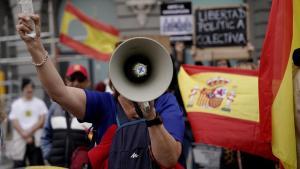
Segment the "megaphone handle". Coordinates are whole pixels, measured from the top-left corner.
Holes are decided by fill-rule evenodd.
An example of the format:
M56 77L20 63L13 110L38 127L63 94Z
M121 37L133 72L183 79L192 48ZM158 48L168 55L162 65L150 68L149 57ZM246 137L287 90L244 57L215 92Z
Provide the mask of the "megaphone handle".
M141 110L139 105L137 104L139 103L133 102L134 104L135 110L140 118L143 118L143 112Z
M150 106L149 102L142 102L143 108L145 113L148 113L150 110Z
M135 109L140 118L143 118L144 117L143 112L143 111L142 111L140 106L141 105L142 105L142 109L144 110L144 113L148 113L150 110L150 106L149 102L141 102L140 105L138 103L136 102L134 102Z

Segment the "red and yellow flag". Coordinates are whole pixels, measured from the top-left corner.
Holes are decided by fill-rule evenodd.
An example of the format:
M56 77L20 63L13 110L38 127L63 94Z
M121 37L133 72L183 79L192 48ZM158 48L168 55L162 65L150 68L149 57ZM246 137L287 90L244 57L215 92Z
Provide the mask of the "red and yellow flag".
M78 9L74 7L71 3L67 3L61 24L60 37L60 42L70 47L80 53L85 54L94 59L102 60L105 61L109 61L110 55L113 52L115 45L118 41L119 31L112 26L96 20L91 18L83 13ZM76 40L70 36L69 32L71 28L70 23L75 20L80 22L86 30L87 34L84 40L80 41Z
M299 18L300 14L300 0L273 0L266 37L264 43L261 59L261 65L259 75L259 94L260 102L261 120L262 124L261 129L264 130L261 134L262 138L268 138L268 140L272 140L272 151L275 156L280 159L285 169L297 169L295 133L294 122L293 90L292 73L292 64L291 57L294 50L300 47L300 22ZM272 129L272 133L267 132Z
M259 130L259 120L258 91L258 71L221 68L184 65L181 69L178 76L178 81L182 97L189 121L190 121L193 134L196 142L198 142L220 146L244 151L266 157L267 158L273 158L271 150L270 142L266 142L260 139Z

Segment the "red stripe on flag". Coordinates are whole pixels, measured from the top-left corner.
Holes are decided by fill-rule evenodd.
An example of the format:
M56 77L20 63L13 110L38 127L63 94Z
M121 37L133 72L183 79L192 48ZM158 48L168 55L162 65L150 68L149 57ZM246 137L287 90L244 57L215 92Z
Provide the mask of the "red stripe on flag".
M259 126L258 123L221 116L198 112L187 112L188 118L191 124L192 131L196 142L201 143L216 145L233 149L247 152L267 158L272 159L276 159L272 154L270 142L266 142L259 139L258 134L259 130L258 129Z
M92 18L91 18L83 13L74 6L69 2L68 2L65 8L65 11L67 11L71 13L77 17L78 17L78 19L98 29L106 32L116 36L119 36L119 31L115 28L112 26L99 21Z
M203 73L207 72L212 73L212 72L216 73L217 72L222 73L226 73L242 75L254 76L258 76L258 71L252 70L237 69L233 68L224 68L216 67L200 66L190 65L184 64L183 67L185 70L189 75L193 75L199 73Z
M276 0L278 1L272 1L272 6L271 11L269 17L269 21L266 36L264 42L261 58L259 74L259 101L260 105L261 137L262 139L271 140L272 135L271 132L271 111L273 102L276 96L280 86L287 66L290 53L292 39L293 13L292 3L287 3L284 1Z
M84 44L79 41L77 41L68 36L69 35L60 34L60 42L61 42L70 47L76 49L76 51L80 53L85 54L91 58L94 59L105 61L109 61L111 55L109 54L102 53Z

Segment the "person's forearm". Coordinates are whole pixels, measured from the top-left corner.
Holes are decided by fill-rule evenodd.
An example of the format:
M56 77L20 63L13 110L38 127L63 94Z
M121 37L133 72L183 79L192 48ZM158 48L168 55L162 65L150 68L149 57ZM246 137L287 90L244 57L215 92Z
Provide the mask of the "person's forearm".
M85 108L85 95L83 90L75 88L65 86L65 85L62 79L54 66L54 65L49 58L45 64L41 66L36 68L38 76L43 86L47 92L50 97L56 102L66 109L67 111L71 113L76 117L80 119L84 118ZM32 56L33 62L37 63L41 63L44 57L45 53L43 46L39 40L31 44L27 44L28 50Z
M21 127L18 121L19 120L14 119L16 120L12 120L12 124L13 126L20 135L20 136L24 138L25 134L24 136L24 131Z
M36 67L38 76L43 85L43 86L51 98L56 101L59 102L61 97L64 93L66 91L66 87L64 83L53 64L51 60L51 58L49 58L44 65L40 66L41 67ZM27 44L28 51L29 51L32 57L33 62L36 63L41 63L43 59L45 56L45 50L40 40L37 41L31 44Z
M176 165L178 159L181 152L181 146L167 131L163 125L155 125L157 126L148 127L151 143L151 149L154 157L158 163L164 167L168 168L173 167Z
M17 31L22 39L25 43L29 52L30 52L33 61L37 71L38 76L43 86L51 98L71 113L78 118L83 119L85 112L86 97L84 91L81 89L74 88L65 86L63 81L52 62L49 57L47 60L47 55L41 41L40 36L41 31L40 21L40 17L37 15L29 15L20 14L18 17L18 22L16 26ZM34 20L35 26L36 36L34 39L26 34L30 32L34 29L30 25L30 21Z
M41 31L40 19L38 15L18 14L18 22L16 28L21 38L25 43L29 52L32 57L32 61L35 63L39 79L40 79L43 85L50 97L59 102L64 100L66 98L60 97L66 95L66 87L64 83L50 59L50 58L46 59L46 53L41 41L40 37ZM36 38L28 37L27 33L31 32L34 28L36 33ZM33 20L35 28L30 25Z
M34 135L34 134L38 129L43 128L45 117L45 115L41 115L37 123L34 124L31 128L29 132L30 132L30 135Z

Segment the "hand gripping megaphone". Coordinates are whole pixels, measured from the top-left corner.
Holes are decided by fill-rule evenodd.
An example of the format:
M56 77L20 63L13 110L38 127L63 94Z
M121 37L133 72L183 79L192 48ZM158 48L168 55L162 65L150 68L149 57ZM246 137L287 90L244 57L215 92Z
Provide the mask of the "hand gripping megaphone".
M172 79L173 73L173 64L170 56L167 50L160 44L156 41L148 38L142 37L135 37L125 41L116 48L111 57L109 65L109 75L112 83L115 89L123 96L132 101L137 102L147 102L155 99L165 92L169 86Z

